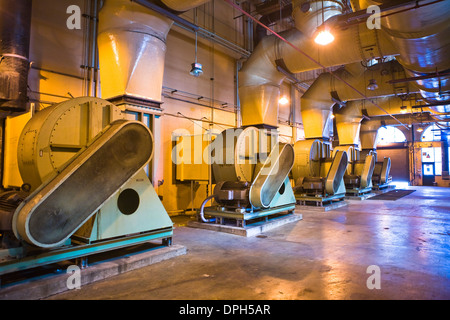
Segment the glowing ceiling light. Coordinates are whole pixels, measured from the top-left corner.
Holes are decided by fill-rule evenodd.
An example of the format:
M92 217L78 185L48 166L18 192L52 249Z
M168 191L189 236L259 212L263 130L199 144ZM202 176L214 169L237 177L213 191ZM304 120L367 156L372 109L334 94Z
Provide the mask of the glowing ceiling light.
M279 104L284 105L288 104L289 102L288 98L284 96L283 96L279 99L278 103L279 101Z
M407 113L407 106L401 106L400 109L400 113L404 114Z
M422 127L419 127L417 130L417 132L423 132L424 131Z
M334 36L329 32L331 31L324 29L326 30L319 31L314 40L315 42L316 43L320 45L327 45L332 42L334 41Z
M376 79L371 79L370 78L369 83L367 86L367 90L373 91L377 89L378 89L378 85L377 84Z

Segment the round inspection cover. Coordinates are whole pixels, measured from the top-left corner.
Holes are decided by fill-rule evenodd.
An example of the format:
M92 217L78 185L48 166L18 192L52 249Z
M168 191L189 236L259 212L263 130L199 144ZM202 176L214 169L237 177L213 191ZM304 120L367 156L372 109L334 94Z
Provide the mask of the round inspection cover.
M130 215L134 213L138 208L139 207L140 199L139 194L133 189L128 188L128 189L123 190L120 194L118 198L117 204L120 211L122 213L126 215Z

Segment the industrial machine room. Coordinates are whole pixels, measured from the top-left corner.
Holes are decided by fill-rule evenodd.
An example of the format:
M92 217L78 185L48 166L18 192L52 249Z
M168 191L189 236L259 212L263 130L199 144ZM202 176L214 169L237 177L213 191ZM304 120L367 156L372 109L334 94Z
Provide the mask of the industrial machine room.
M280 301L295 303L308 300L450 300L450 0L107 0L0 0L0 300L142 300L173 301L165 307L171 316L278 316L292 304L280 305Z

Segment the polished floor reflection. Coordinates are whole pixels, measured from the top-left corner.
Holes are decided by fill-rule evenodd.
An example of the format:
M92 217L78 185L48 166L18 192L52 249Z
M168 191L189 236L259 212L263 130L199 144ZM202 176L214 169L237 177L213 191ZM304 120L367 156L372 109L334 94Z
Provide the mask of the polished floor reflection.
M369 200L361 201L349 201L347 206L327 212L297 211L303 214L303 220L283 226L258 236L249 238L206 230L186 227L187 217L174 217L175 228L174 243L185 245L188 251L186 255L181 256L85 286L79 289L54 296L50 299L371 299L450 299L450 201L450 188L428 187L408 187L417 191L396 201ZM379 274L374 273L368 266L378 266ZM370 288L374 281L378 281L380 289Z

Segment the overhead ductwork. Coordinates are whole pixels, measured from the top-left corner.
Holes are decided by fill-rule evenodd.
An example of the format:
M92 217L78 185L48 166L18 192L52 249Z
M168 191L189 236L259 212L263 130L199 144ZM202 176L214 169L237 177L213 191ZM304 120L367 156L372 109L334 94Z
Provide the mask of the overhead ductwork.
M98 41L101 76L102 97L109 99L121 96L128 96L160 103L163 77L167 35L173 23L172 20L141 5L127 0L107 0L99 13L99 28ZM205 3L210 0L175 1L163 0L156 3L173 12L180 13Z
M349 101L345 107L336 112L336 124L340 145L358 145L361 137L361 149L374 149L375 147L376 137L376 132L381 125L381 120L372 119L374 118L386 115L385 111L392 115L397 115L413 112L411 105L401 100L403 99L393 95L370 99L378 106L384 109L382 110L369 101L361 100ZM371 135L373 132L375 135L371 138L363 138L363 136ZM370 123L374 128L370 129L366 126ZM361 122L364 118L371 121L367 121ZM363 130L363 122L365 127Z
M448 34L449 28L449 10L450 6L448 2L443 1L431 5L391 15L386 11L386 17L381 19L383 30L389 37L399 53L396 59L404 68L404 78L400 73L387 82L376 78L378 84L383 88L391 86L394 90L389 94L385 94L384 90L376 90L378 96L385 96L374 101L382 110L369 101L364 100L347 102L345 107L336 112L336 124L340 145L361 144L361 149L376 149L377 129L381 126L380 120L373 119L364 122L361 128L361 122L365 116L371 117L385 116L387 112L392 115L412 112L411 107L400 98L392 95L399 93L400 88L409 86L408 93L419 92L430 103L435 104L441 100L448 101L448 76L440 77L431 77L430 75L447 73L450 66L450 50ZM422 111L427 111L438 117L445 119L445 115L437 111L446 111L445 106L431 107L424 106ZM355 9L363 9L372 4L381 5L381 1L359 1L359 6ZM360 81L366 83L367 77ZM413 80L418 77L423 79ZM345 101L346 97L341 98Z
M29 57L30 36L31 24L31 0L20 0L14 1L4 0L0 0L0 98L0 110L14 111L18 112L25 111L27 106L27 86L28 72L30 64Z
M386 16L380 20L382 29L391 40L397 49L399 54L397 59L404 67L409 77L416 77L430 75L435 75L441 73L448 73L447 75L415 81L415 84L421 91L422 96L432 103L436 101L450 100L450 75L448 75L450 68L450 37L448 36L450 32L450 1L442 1L438 2L430 0L420 1L420 8L415 4L411 4L405 8L405 11L389 15L390 11L385 12ZM367 0L360 0L361 9L363 9L372 4L379 5L381 1ZM433 3L428 6L427 3ZM410 10L406 10L409 6Z
M425 106L417 109L412 101L404 100L400 97L392 95L369 99L384 110L377 107L372 103L366 100L360 100L348 101L345 107L338 110L335 114L336 126L340 145L356 145L360 144L362 150L372 150L376 148L377 133L379 128L383 125L383 117L387 115L383 110L394 116L405 115L410 115L419 112L429 112L431 117L437 120L442 120L438 117L447 115L435 111L429 107Z
M297 28L283 33L283 37L290 43L304 52L309 58L296 50L287 43L274 36L269 36L262 39L239 73L239 92L243 126L264 124L275 127L278 125L277 120L279 88L286 76L277 70L281 68L290 73L297 73L317 69L322 66L329 67L338 66L384 56L396 54L396 50L387 37L375 29L371 30L364 25L354 25L348 28L335 30L334 35L335 41L324 47L320 47L314 42L313 35L317 27L314 23L320 15L322 1L314 1L310 3L310 9L303 13L301 6L307 1L293 1L293 13L296 20ZM341 13L339 8L341 1L324 1L325 19ZM311 21L305 23L299 21ZM304 123L308 122L303 119Z
M378 129L383 126L382 120L376 118L362 121L361 125L360 138L360 145L361 149L365 154L369 150L375 150L377 142L378 134Z
M327 128L331 119L329 115L334 104L339 103L346 106L341 108L336 115L336 120L340 142L342 145L341 137L345 144L357 144L359 128L359 124L362 119L362 115L353 113L350 101L362 99L360 92L371 98L396 95L405 95L413 92L407 83L396 85L388 83L388 80L402 78L405 74L403 68L397 61L393 60L387 62L374 65L369 68L364 67L361 63L357 63L349 64L333 73L346 82L338 80L330 73L322 73L305 93L301 98L301 109L303 122L309 125L304 125L305 135L306 138L316 138L327 137ZM366 105L371 105L370 108L375 109L381 114L386 115L385 109L380 105L381 109L367 101ZM377 84L377 89L373 91L366 89L370 81Z
M297 28L281 34L289 44L276 37L265 37L259 44L240 72L239 89L243 125L268 124L277 127L277 118L279 86L285 78L279 69L292 73L297 73L314 69L349 64L381 57L395 56L406 72L390 84L390 94L402 94L397 88L406 87L408 83L415 83L415 89L408 89L410 93L420 91L423 97L432 105L438 105L431 110L445 113L448 108L442 101L449 100L449 92L450 49L448 36L450 5L449 1L420 1L420 5L411 1L404 1L404 5L399 9L401 4L397 3L395 8L384 12L381 21L381 29L369 29L365 23L352 24L344 28L332 30L336 40L323 48L313 42L313 36L324 21L337 16L342 12L343 4L339 1L300 1L292 1L293 15ZM345 101L344 94L340 95L338 90L321 91L320 85L315 84L303 95L301 107L306 138L321 138L329 125L329 93L334 91L341 101ZM363 0L351 2L354 11L367 9L369 5L389 5L388 1ZM382 81L376 81L378 88L375 95L367 91L365 87L371 78L365 78L360 91L369 97L383 95L383 88L388 86ZM344 91L353 91L351 99L360 99L364 97L345 83L341 83ZM332 82L333 74L326 74L318 77L317 82L322 83ZM337 98L333 95L332 102Z
M312 37L319 27L326 21L332 17L343 13L344 9L344 5L342 0L292 0L293 16L296 28L308 37Z

